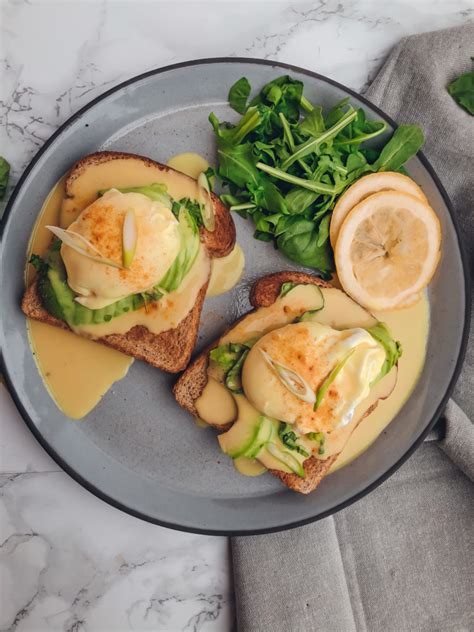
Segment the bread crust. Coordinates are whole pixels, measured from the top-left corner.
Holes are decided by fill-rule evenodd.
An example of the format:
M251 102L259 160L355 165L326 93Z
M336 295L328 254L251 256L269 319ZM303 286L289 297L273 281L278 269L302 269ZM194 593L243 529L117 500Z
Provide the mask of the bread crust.
M252 287L250 293L250 301L254 309L243 316L241 320L258 308L271 306L279 296L282 284L288 282L317 285L326 288L332 288L331 284L315 276L306 273L289 271L281 271L262 277ZM199 354L180 377L174 386L173 391L178 404L193 415L198 415L194 404L203 391L207 382L207 371L210 350L219 344L217 339L213 344ZM291 489L303 494L307 494L315 490L327 474L339 455L337 454L324 459L320 459L313 456L304 461L305 478L301 478L296 474L270 469L270 473L280 479L282 483ZM360 421L373 411L379 402L375 402L366 412ZM220 431L227 430L232 424L224 426L213 426ZM233 328L240 321L236 321L225 333Z
M208 285L209 280L200 288L194 307L176 328L164 331L158 334L151 333L146 327L139 325L134 327L124 334L112 334L95 339L94 341L146 362L159 369L172 373L176 373L183 370L187 365L192 354L199 327L200 316ZM23 312L28 317L62 329L72 331L65 322L52 316L43 306L38 290L38 283L36 278L25 292L21 306Z

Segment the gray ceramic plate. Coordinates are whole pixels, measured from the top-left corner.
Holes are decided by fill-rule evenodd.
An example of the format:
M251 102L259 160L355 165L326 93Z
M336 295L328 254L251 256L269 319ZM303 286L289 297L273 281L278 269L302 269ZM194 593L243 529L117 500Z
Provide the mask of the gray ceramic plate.
M366 494L395 470L419 444L444 407L460 367L467 328L466 277L455 224L446 195L428 162L422 157L409 163L410 172L424 189L441 220L444 238L442 263L430 288L431 324L426 365L414 393L393 422L363 456L326 479L314 494L306 497L290 492L270 475L252 479L238 475L231 464L219 451L213 431L199 429L175 403L170 388L175 378L136 361L125 379L117 384L82 422L73 422L63 416L51 400L40 378L28 343L25 319L19 309L28 239L42 202L62 174L80 157L103 148L133 152L164 162L176 153L195 150L214 162L213 136L207 117L212 109L221 120L236 117L226 104L228 87L245 74L255 88L287 71L305 82L305 95L327 107L349 94L355 106L362 105L374 118L388 118L359 96L335 82L301 69L270 62L232 58L199 61L171 66L139 76L111 90L78 112L45 144L26 171L10 201L3 220L2 277L2 341L4 369L8 385L25 420L41 444L64 469L93 493L127 512L158 524L196 532L219 534L246 534L272 531L308 523L335 511ZM248 288L257 277L276 270L296 268L269 245L253 240L251 224L237 218L238 239L246 253L247 267L241 283L227 295L206 301L198 346L215 337L218 331L248 309Z

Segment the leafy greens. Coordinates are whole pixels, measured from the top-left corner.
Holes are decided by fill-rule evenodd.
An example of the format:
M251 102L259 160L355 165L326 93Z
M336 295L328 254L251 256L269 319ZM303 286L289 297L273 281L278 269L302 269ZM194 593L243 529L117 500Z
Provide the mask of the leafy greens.
M0 201L4 198L6 192L9 179L10 168L10 164L6 160L6 159L0 156Z
M316 270L324 277L329 277L334 268L333 255L329 240L329 225L332 211L339 195L363 174L378 171L398 171L421 147L424 139L422 130L416 125L400 125L385 145L376 148L367 142L386 132L386 122L368 120L363 108L355 109L346 98L325 113L320 105L312 105L303 94L303 83L285 75L266 84L254 98L249 100L251 88L245 76L238 80L229 90L229 103L242 117L236 124L219 121L213 112L209 117L217 139L218 168L216 173L225 188L222 201L245 218L251 217L255 226L255 238L265 241L273 241L275 247L293 261Z
M461 107L467 111L470 115L474 116L474 71L470 71L462 75L449 84L448 89L447 87L449 93L458 104ZM474 63L474 56L470 58Z

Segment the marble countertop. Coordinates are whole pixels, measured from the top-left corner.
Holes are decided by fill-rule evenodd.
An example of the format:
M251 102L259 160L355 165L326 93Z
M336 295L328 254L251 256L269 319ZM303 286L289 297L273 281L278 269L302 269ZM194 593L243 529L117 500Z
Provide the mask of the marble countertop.
M39 147L73 112L112 86L136 74L179 61L216 56L245 56L278 60L321 72L359 91L370 82L391 47L404 35L461 24L474 15L473 0L320 0L310 2L243 0L239 1L79 1L3 0L0 5L0 152L12 164L12 187ZM228 543L225 539L179 533L145 523L108 506L75 483L49 458L27 430L4 387L0 385L0 630L24 631L61 630L72 632L138 630L226 632L233 628L233 595Z

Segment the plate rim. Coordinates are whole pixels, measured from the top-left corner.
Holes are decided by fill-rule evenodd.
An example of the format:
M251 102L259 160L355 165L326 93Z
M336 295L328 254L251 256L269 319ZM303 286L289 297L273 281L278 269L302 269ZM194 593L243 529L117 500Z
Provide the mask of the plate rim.
M62 470L89 492L106 503L128 514L145 521L163 527L184 532L206 535L223 536L236 536L257 535L289 530L313 523L336 513L364 497L395 473L420 445L440 417L451 395L460 373L466 353L471 309L471 286L466 251L460 236L460 227L451 201L437 174L421 150L417 156L436 186L448 210L454 229L461 257L464 285L465 305L463 329L460 348L455 367L447 389L436 411L420 435L391 467L365 488L332 508L311 517L297 520L288 524L257 529L241 530L216 530L191 527L161 520L129 507L109 496L87 480L58 455L53 447L43 436L28 414L18 394L11 378L1 350L0 351L0 370L4 377L7 388L24 422L40 445ZM23 172L9 198L0 221L0 240L1 240L16 199L26 179L42 155L62 132L90 109L110 95L144 79L170 71L200 65L227 63L244 63L276 67L300 73L327 83L358 99L371 108L396 130L398 124L382 110L363 95L339 82L319 73L294 65L268 59L261 59L249 57L211 57L185 61L156 68L134 76L103 92L74 113L55 131L35 154Z

